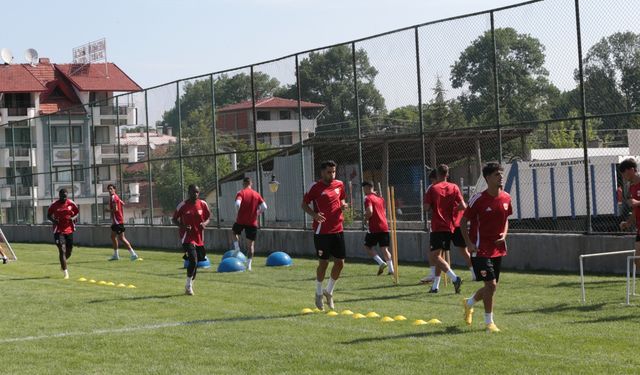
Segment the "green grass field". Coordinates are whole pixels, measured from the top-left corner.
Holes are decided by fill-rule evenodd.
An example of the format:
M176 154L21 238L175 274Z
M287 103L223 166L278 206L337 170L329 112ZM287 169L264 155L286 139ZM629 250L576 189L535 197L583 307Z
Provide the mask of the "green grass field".
M580 304L578 275L539 274L504 272L498 292L495 319L502 332L498 334L485 334L482 307L477 305L474 325L468 328L462 320L461 297L454 294L451 284L436 295L428 295L426 287L415 284L426 271L425 266L400 266L400 286L393 286L388 276L375 277L376 265L348 262L335 291L336 309L365 313L374 311L382 315L405 315L408 322L381 323L379 319L356 319L341 315L332 318L324 314L301 315L302 308L313 307L315 260L295 259L292 268L265 268L263 258L256 258L253 273L222 274L214 273L221 256L213 253L214 268L200 271L195 286L196 296L183 296L185 274L179 252L141 250L142 262L107 262L111 249L78 247L69 262L71 280L63 280L57 261L57 252L53 244L14 244L19 261L0 266L1 303L0 338L0 374L172 374L279 373L295 374L328 373L351 374L394 373L409 374L437 372L450 374L471 373L594 373L621 374L639 371L638 345L639 306L624 306L625 280L620 276L588 277L588 305ZM104 286L76 281L79 277L136 285L135 289ZM414 326L413 319L440 319L443 324ZM465 282L462 296L468 296L480 284ZM466 278L469 271L457 271Z

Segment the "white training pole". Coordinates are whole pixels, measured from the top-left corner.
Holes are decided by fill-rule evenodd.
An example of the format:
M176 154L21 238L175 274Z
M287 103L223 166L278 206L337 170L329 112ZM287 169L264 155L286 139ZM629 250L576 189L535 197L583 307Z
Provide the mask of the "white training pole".
M636 273L635 259L640 259L640 256L627 256L627 272L626 289L627 293L626 298L626 305L630 305L631 286L631 282L630 278L631 274L630 268L633 267L633 272L632 274L634 279L633 282L633 295L635 295Z
M0 234L2 237L2 239L7 246L12 255L14 259L15 260L17 261L18 259L10 244L6 238L1 228L0 229Z
M619 251L599 253L587 254L581 255L579 256L580 268L581 280L582 296L582 300L584 304L586 301L586 294L584 282L583 260L584 258L595 257L614 255L625 254L635 253L635 250L625 250L623 251Z

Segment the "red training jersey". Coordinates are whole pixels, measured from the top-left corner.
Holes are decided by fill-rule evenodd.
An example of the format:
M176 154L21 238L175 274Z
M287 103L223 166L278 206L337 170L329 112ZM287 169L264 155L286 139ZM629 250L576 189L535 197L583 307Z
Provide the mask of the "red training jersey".
M204 230L201 226L201 224L209 219L210 215L210 211L207 203L202 200L198 199L194 202L187 200L185 200L178 205L174 214L173 218L183 224L191 227L190 230L186 230L180 229L179 234L182 244L192 244L196 246L204 246L204 241L203 234Z
M311 185L305 194L303 199L305 204L309 204L313 201L313 211L323 213L325 217L324 223L319 223L314 220L313 227L315 234L326 234L339 233L343 231L343 220L342 205L341 201L345 199L346 195L343 182L338 180L333 180L329 185L320 180Z
M369 219L369 233L375 233L388 232L389 229L386 216L385 207L385 202L383 198L373 193L366 195L364 202L365 208L371 207L373 212L371 217Z
M634 199L636 200L640 200L640 183L636 183L638 184L631 184L629 187L629 197ZM637 233L640 234L640 206L637 206L632 209L636 222Z
M511 198L509 194L501 190L496 197L492 196L486 190L473 196L469 202L469 205L463 215L472 223L469 232L471 241L475 243L478 250L478 256L490 258L505 256L507 251L505 242L496 246L495 241L502 237L508 218L512 213L512 209Z
M442 181L431 185L425 193L423 203L430 205L432 210L431 227L431 232L453 232L454 228L454 212L463 200L462 195L457 185L446 181Z
M457 206L454 210L453 216L454 228L460 227L460 222L464 214L464 210L458 210L458 208Z
M123 215L123 202L118 195L114 193L110 198L110 207L112 220L112 224L123 224L124 220Z
M48 208L48 215L54 218L58 223L53 225L53 233L70 234L75 231L75 225L72 218L79 214L79 208L72 200L68 199L63 201L59 200L54 201Z
M257 227L258 225L258 214L257 212L258 208L264 201L261 195L256 191L248 187L237 192L236 201L241 200L240 207L237 214L236 223L243 225Z

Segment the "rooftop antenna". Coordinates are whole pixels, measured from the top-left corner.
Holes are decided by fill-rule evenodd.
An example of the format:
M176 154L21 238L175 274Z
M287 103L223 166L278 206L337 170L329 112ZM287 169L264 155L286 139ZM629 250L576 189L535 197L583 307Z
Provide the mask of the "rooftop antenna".
M31 48L30 48L25 51L25 58L27 61L31 66L36 66L38 62L38 53L35 49Z
M11 52L8 48L2 48L0 51L0 57L3 61L6 64L10 64L12 61L13 60L13 56Z

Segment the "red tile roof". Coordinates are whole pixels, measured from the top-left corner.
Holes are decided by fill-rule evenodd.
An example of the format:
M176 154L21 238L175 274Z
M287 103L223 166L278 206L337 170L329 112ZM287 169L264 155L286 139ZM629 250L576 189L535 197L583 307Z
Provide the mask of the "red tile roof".
M71 83L66 79L62 73L55 69L54 65L45 63L34 66L24 64L24 68L32 74L46 89L40 96L40 114L51 114L63 110L72 109L72 113L77 114L81 114L85 113L85 109L81 106L81 102L72 87Z
M270 98L261 99L256 102L256 109L277 109L281 108L286 109L298 109L298 100L286 99L278 97L272 97ZM252 100L226 105L217 110L217 112L229 112L247 110L252 109ZM303 109L307 108L321 108L325 107L323 104L301 101L301 106Z
M140 91L143 89L129 77L114 63L93 63L82 66L74 64L55 64L56 68L81 91L102 91L131 92Z
M41 84L39 80L35 77L21 64L12 64L8 65L0 65L0 93L35 92L45 91L45 87Z

